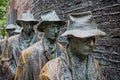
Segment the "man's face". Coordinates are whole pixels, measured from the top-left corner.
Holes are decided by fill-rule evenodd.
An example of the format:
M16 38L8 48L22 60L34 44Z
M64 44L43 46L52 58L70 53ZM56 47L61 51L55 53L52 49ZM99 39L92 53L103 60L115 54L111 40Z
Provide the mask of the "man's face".
M68 38L71 39L69 41L71 48L72 46L72 51L73 49L75 53L76 51L76 55L83 55L87 56L88 55L92 52L95 41L95 37L82 38L78 38L71 36L73 37Z
M9 37L14 35L14 30L16 29L9 29L7 30L6 30L9 36Z
M34 24L30 22L21 22L23 29L26 34L29 34L33 32L33 28Z
M57 37L60 30L60 26L56 24L52 24L48 26L45 30L45 34L46 38L52 40L56 40Z

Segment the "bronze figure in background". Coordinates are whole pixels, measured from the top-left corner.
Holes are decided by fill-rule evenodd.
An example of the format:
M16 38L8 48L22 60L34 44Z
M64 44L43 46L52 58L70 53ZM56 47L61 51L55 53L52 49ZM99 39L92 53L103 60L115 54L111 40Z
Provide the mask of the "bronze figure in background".
M57 41L58 34L60 30L60 26L61 28L64 24L65 26L65 22L60 20L55 11L54 10L50 10L48 11L47 11L41 14L41 21L37 28L39 32L44 32L44 35L41 40L28 48L26 50L22 51L19 62L18 62L15 78L15 80L38 80L39 72L41 69L48 61L61 55L62 54L59 54L63 52L60 52L64 50L63 46L59 43Z
M12 24L9 24L6 28L7 33L7 37L10 37L14 35L14 30L16 29L16 25Z
M24 11L22 14L21 18L16 21L17 24L23 28L23 29L20 34L10 37L8 39L5 45L5 47L2 54L2 60L1 58L2 66L2 70L4 74L6 79L8 80L12 80L14 78L17 64L21 51L25 49L38 41L38 39L34 32L33 27L35 25L39 22L38 21L34 19L33 15L29 12L31 11Z
M2 50L4 49L7 39L8 38L14 35L14 32L16 28L16 25L12 24L8 24L6 27L7 36L3 39L0 40L0 80L4 80L4 75L2 73L2 66L1 62L2 54Z
M16 29L14 31L14 35L20 34L22 30L22 27L21 27L17 25L16 24Z

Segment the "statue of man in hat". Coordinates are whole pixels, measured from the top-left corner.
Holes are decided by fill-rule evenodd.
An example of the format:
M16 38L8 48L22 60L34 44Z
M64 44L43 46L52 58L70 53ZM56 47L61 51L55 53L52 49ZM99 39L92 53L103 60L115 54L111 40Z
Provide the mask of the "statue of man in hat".
M7 33L7 37L10 37L14 35L14 33L13 35L15 28L16 30L16 26L13 24L9 24L6 28ZM5 37L5 39L1 39L0 42L0 58L1 60L2 50L3 46L5 45L6 39ZM1 69L1 68L0 67L0 69Z
M10 37L14 35L14 33L13 33L16 28L16 25L12 24L8 24L6 27L7 35L7 37L3 39L0 40L0 80L3 80L4 78L3 74L2 73L2 68L1 70L2 66L1 61L2 55L2 51L5 46L6 41L8 37Z
M23 51L25 49L38 41L38 39L34 32L33 27L35 25L40 21L35 20L33 16L34 15L29 12L31 11L24 11L22 14L21 18L16 21L17 24L23 28L20 34L10 37L8 39L2 54L2 60L1 58L2 64L2 70L4 74L6 79L8 80L12 80L15 75L16 68L18 61L21 51Z
M12 24L9 24L6 28L7 33L7 37L10 37L14 35L14 30L16 29L16 25Z
M16 29L14 31L14 35L20 34L22 30L22 27L21 27L17 25Z
M2 51L5 45L6 41L6 39L1 39L0 42L0 80L4 80L4 77L2 76L4 76L2 72L2 68L1 70L2 66L1 60L2 56Z
M50 11L46 11L42 14L41 15L41 22L38 26L38 28L37 26L38 31L44 32L44 37L38 42L26 49L27 50L22 51L19 62L18 62L15 78L15 80L38 80L39 72L41 69L45 64L47 62L52 59L57 57L61 55L62 54L57 54L60 53L62 49L63 51L63 48L61 44L57 42L58 32L59 34L60 29L64 24L65 26L65 22L60 20L55 11L53 10L48 10Z
M98 29L95 23L92 18L92 15L90 11L87 12L72 14L69 15L70 19L70 21L69 28L60 36L67 36L68 42L68 44L64 53L59 57L55 59L48 62L42 69L39 76L39 80L104 80L104 77L101 75L99 65L98 67L98 62L93 58L92 51L95 41L95 36L101 36L105 35L105 33Z

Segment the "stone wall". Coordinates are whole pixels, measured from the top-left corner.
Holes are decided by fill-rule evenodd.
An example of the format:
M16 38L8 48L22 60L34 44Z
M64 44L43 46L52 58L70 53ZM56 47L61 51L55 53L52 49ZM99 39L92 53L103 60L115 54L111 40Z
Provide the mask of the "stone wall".
M106 32L108 34L105 37L101 38L97 38L96 41L96 45L94 49L94 51L96 59L98 59L100 63L100 65L104 74L107 79L108 80L120 80L120 0L31 0L32 11L34 15L38 20L40 17L41 12L44 12L45 10L52 9L56 10L59 15L61 19L66 20L67 20L67 14L76 12L91 11L93 12L94 18L98 24L98 27L102 30Z
M10 24L16 24L16 20L21 17L21 13L25 10L30 10L31 12L31 5L30 1L32 0L9 0L9 2L6 8L6 13L7 11L6 17L7 15L7 20L6 21L7 25Z
M15 6L14 7L17 11L17 19L21 17L21 13L25 10L31 10L31 5L30 1L32 0L16 0Z

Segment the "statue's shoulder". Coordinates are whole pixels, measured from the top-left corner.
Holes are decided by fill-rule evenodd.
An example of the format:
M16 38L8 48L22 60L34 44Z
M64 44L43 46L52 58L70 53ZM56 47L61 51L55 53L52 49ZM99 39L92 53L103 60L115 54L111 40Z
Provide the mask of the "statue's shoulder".
M43 49L42 42L41 40L37 42L30 46L26 49L21 52L24 53L24 55L29 54L36 51L41 50ZM25 53L26 53L27 54L25 54Z
M25 60L25 61L29 61L27 60L34 58L39 54L40 55L44 50L43 45L42 47L42 43L43 42L39 41L30 46L26 49L21 52L21 58Z
M49 71L54 71L58 67L58 65L60 65L61 58L59 57L49 61L49 62L46 63L46 65L42 69L41 73L44 73L46 71L47 72L47 70ZM46 70L46 69L48 69ZM45 71L44 70L45 70Z
M57 58L52 60L47 63L46 64L42 69L39 76L40 80L45 80L43 79L52 80L57 80L56 77L58 74L57 75L60 65L59 67L61 59L60 57Z
M66 80L72 80L70 69L66 63L63 59L62 57L61 59L61 56L57 58L52 60L47 63L46 64L42 69L39 76L40 80L61 80L63 78Z
M18 39L20 35L19 33L18 35L16 35L12 36L7 39L8 42L16 42L20 39Z
M2 39L1 38L0 43L2 43L8 39Z
M39 41L33 44L23 51L28 51L29 49L29 51L33 50L37 49L36 50L41 48L42 46L42 41L40 39Z
M57 42L57 46L61 49L60 50L64 51L65 49L63 45L61 43Z
M0 40L0 46L2 46L6 43L7 39L4 39Z

